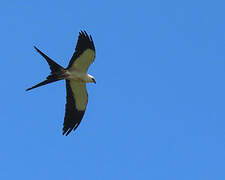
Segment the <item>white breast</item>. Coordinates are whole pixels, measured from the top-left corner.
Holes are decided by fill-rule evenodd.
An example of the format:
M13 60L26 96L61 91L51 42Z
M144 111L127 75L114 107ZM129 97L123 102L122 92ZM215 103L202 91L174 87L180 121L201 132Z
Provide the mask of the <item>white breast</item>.
M74 80L80 82L87 82L88 78L88 75L86 73L77 71L74 69L73 70L69 70L67 71L68 77L66 79L70 80Z

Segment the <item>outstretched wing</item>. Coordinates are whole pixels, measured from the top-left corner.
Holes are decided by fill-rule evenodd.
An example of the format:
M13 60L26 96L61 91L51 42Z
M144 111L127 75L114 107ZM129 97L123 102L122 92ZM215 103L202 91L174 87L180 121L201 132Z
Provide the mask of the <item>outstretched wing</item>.
M79 125L84 115L86 108L86 107L88 100L88 96L86 88L86 83L74 81L72 80L66 80L66 88L67 92L66 103L66 110L63 127L63 135L66 134L66 137L72 130L76 130L76 129Z
M85 32L87 31L81 31L79 34L79 35L75 51L71 59L67 68L68 69L72 71L75 69L77 71L83 72L87 72L88 68L93 61L94 61L95 55L95 48L94 43L91 36L87 36L89 35Z

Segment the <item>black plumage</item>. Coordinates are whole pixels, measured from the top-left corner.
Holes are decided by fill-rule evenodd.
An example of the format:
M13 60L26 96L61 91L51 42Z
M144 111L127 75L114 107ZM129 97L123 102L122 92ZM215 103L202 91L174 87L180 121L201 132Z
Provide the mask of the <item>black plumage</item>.
M39 54L44 57L44 58L47 62L50 68L51 72L49 76L47 76L46 80L45 80L38 84L30 88L26 89L26 91L51 83L57 81L65 79L66 81L66 93L67 91L66 100L65 115L64 119L63 128L63 135L68 135L72 130L76 130L76 129L79 125L84 115L86 107L87 101L87 97L86 86L80 86L83 88L76 87L80 85L75 85L76 83L72 81L72 82L68 79L68 72L70 71L70 67L72 67L76 61L77 59L81 59L77 62L83 63L86 65L85 68L89 66L94 59L95 56L83 56L79 58L85 51L89 49L92 50L92 54L95 53L95 48L94 43L91 36L87 36L89 35L85 31L81 31L79 34L77 43L74 54L73 55L71 59L67 68L64 68L58 64L41 51L35 46L34 47ZM84 99L81 105L85 104L84 108L81 110L77 110L80 109L76 107L76 98L74 94L75 93L77 88L79 89L78 91L82 90L83 92L84 98L78 98L80 99ZM81 65L77 67L81 68ZM72 89L71 84L72 83L73 87Z

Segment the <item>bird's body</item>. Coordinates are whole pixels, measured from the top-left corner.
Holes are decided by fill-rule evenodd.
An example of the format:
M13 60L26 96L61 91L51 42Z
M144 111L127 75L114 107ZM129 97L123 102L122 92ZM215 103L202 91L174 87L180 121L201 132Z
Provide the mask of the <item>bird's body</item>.
M27 89L27 91L53 82L65 79L66 81L66 88L67 92L66 101L66 110L63 127L63 136L64 134L68 135L71 131L76 129L80 123L82 119L85 112L88 100L88 96L86 88L86 83L96 83L95 78L87 73L88 68L95 58L95 49L92 37L87 35L86 31L81 31L79 34L78 40L75 51L71 59L67 68L64 68L51 59L36 47L35 48L45 59L49 65L51 70L51 74L46 78L46 80L32 87Z
M86 73L77 71L76 69L69 69L71 70L67 70L65 73L65 77L66 75L65 79L74 81L86 83L90 83L93 82L93 76L90 75Z

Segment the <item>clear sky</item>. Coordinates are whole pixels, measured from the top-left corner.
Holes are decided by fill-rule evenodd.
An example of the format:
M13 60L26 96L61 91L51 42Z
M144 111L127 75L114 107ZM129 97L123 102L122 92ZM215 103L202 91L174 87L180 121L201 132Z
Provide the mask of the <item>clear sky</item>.
M0 107L1 111L0 130L1 143L0 148L0 179L9 180L17 179L30 180L126 180L225 180L225 174L225 19L225 1L194 0L184 1L177 0L125 1L118 0L110 1L88 0L46 1L42 0L36 1L16 0L12 1L0 1L0 17L1 81ZM74 51L79 30L86 30L93 37L96 48L96 58L88 72L96 77L97 84L88 84L89 101L86 113L82 122L76 132L72 132L68 137L62 136L62 126L64 118L66 94L64 81L58 82L27 92L25 89L45 79L50 71L46 62L33 48L34 44L61 65L66 67Z

